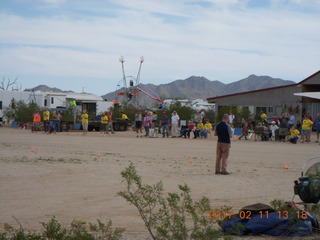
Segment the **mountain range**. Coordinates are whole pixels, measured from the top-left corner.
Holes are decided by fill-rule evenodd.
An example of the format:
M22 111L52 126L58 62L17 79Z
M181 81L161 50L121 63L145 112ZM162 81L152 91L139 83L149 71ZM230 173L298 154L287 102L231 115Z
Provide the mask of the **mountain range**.
M57 92L72 93L74 92L70 90L66 91L62 90L58 88L52 87L54 88L50 87L46 86L48 85L39 85L35 87L30 89L26 89L23 91L33 92L31 91L37 92L35 91L46 92Z
M211 81L204 77L192 76L186 79L182 80L177 80L167 84L163 84L157 85L151 84L139 85L142 89L148 92L152 95L158 95L155 97L160 97L160 99L176 98L193 100L194 99L204 99L212 97L235 93L255 90L286 85L294 84L294 81L285 80L278 78L274 78L267 76L257 76L252 74L246 78L242 79L238 81L227 84L225 84L219 81ZM141 105L150 107L154 102L147 96L143 94L140 94L139 103ZM106 94L101 97L108 100L119 99L121 103L121 96L117 96L117 91Z
M294 84L295 82L278 78L274 78L267 76L257 76L252 74L246 78L227 84L225 84L219 81L211 81L204 77L192 76L183 80L176 80L170 83L157 85L151 84L140 84L139 87L154 96L163 100L166 99L187 99L191 100L196 99L204 99L212 97L235 93L255 90L286 85ZM24 91L43 91L66 92L73 92L71 91L63 91L57 88L51 88L45 85L40 85L31 89L27 89ZM139 104L148 107L154 105L154 101L143 93L139 93ZM114 91L101 96L103 99L112 100L117 100L121 102L123 97L116 93L120 91Z

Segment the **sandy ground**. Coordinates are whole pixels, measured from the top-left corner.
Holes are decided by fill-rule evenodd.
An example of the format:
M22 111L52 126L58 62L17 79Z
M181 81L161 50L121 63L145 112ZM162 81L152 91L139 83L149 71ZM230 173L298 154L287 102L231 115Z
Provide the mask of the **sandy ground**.
M61 133L48 135L39 133L33 134L28 130L0 127L0 224L9 223L17 227L17 223L12 216L18 219L26 229L39 230L41 226L40 222L47 222L53 216L67 226L75 219L94 223L98 219L103 220L112 219L114 226L126 228L125 239L145 239L148 235L135 207L117 195L117 191L124 190L125 186L119 173L129 165L129 161L133 162L142 178L144 183L155 183L161 180L166 191L176 191L178 184L185 183L191 187L192 196L197 199L204 195L210 199L213 208L225 205L232 206L235 212L244 206L258 202L269 204L270 200L278 199L291 200L293 196L293 181L300 176L302 166L309 158L320 155L320 145L315 143L293 144L275 142L235 141L232 145L228 168L232 174L228 176L214 175L216 137L212 136L207 139L140 138L136 139L134 131L118 132L114 135L101 138L97 132L91 132L86 136L81 136L80 132ZM284 169L284 164L288 164L288 169ZM294 200L301 201L297 195ZM189 162L191 156L193 161Z

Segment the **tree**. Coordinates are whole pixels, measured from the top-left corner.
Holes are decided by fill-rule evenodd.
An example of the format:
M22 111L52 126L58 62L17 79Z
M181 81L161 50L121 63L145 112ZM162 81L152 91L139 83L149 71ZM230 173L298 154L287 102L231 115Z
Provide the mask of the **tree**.
M17 91L21 90L21 86L20 88L17 83L18 77L14 80L12 82L10 78L9 78L6 80L4 76L3 79L1 83L0 84L0 89L5 90L9 90L10 86L12 91Z
M209 109L205 111L205 119L209 120L210 123L215 123L215 119L216 121L215 117L216 115L214 109Z
M190 119L192 114L194 110L189 106L185 105L186 106L182 106L182 104L178 101L174 101L176 102L171 103L168 110L171 115L173 111L176 111L179 116L181 120L188 120Z
M252 115L250 111L247 107L239 107L232 105L228 106L224 106L219 108L217 117L217 121L220 122L224 114L229 114L230 110L234 115L235 117L235 121L234 123L235 127L241 127L241 120L244 119L248 122L252 117Z
M13 120L21 123L32 122L33 120L33 113L40 110L39 106L36 104L32 103L26 104L26 103L22 101L17 101L19 102L15 102L14 107L8 107L4 109L4 115L7 120L8 118L8 121Z

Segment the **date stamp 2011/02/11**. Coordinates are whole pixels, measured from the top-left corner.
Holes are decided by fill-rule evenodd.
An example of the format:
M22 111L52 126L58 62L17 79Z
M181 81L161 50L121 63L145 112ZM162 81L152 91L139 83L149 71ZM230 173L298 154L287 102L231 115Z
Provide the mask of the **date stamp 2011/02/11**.
M209 211L209 216L208 218L212 220L220 220L233 217L233 218L246 219L268 219L271 212L267 211L257 211L259 212L252 213L252 211L240 211L238 214L234 214L233 211ZM305 219L308 217L306 211L294 211L288 212L290 211L277 211L277 217L280 219L287 219L294 214L294 218L295 217L299 219Z

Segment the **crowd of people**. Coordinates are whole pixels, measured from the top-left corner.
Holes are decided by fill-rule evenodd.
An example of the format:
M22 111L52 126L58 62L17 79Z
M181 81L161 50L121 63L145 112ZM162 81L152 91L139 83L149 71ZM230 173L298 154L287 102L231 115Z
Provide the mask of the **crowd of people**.
M184 125L181 124L180 118L177 112L173 111L171 116L167 116L167 112L162 112L162 116L158 118L157 113L150 110L148 111L142 112L142 110L137 110L134 117L134 126L137 138L158 136L158 132L163 138L171 136L172 138L185 137L191 138L193 133L193 138L207 138L212 128L212 126L209 120L205 120L203 111L199 112L195 111L190 117L190 120L185 121ZM60 132L61 128L62 116L59 111L56 111L52 114L46 107L41 114L40 111L36 111L33 115L32 133L36 133L39 131L43 131L47 134ZM102 112L100 126L100 136L104 137L108 135L109 131L114 134L112 115L112 111ZM88 135L89 117L87 110L83 110L80 116L83 135ZM121 118L128 128L130 119L124 112L121 112Z
M185 120L183 125L177 112L173 110L171 117L168 117L166 112L162 112L162 116L158 119L157 113L150 111L145 112L143 116L141 110L138 110L135 116L135 125L137 136L135 137L150 137L159 133L162 134L163 138L169 137L170 134L172 138L184 137L185 138L192 138L192 133L194 138L208 138L208 133L212 130L212 126L208 120L204 120L204 113L198 112L196 111L191 115L189 120ZM142 132L142 127L144 127L145 133L143 136Z
M315 142L319 142L320 128L320 112L315 119L308 113L304 114L302 121L296 121L293 113L283 112L279 118L275 115L270 118L262 111L259 120L256 120L254 117L249 123L244 119L241 120L241 125L242 133L238 140L240 140L244 137L247 141L249 133L253 133L256 141L259 137L263 141L274 141L287 142L296 144L300 138L300 143L311 143L311 135L313 127L315 128L316 132L316 138ZM231 126L235 118L234 116L230 111L229 116L229 122Z
M43 122L43 129L46 134L48 134L54 132L60 132L61 128L61 125L62 117L59 111L55 111L54 114L51 115L50 111L46 108L45 108L42 114ZM41 115L40 111L36 111L33 115L33 124L31 129L32 131L32 133L37 133L37 132L42 130L41 127Z
M309 112L305 114L302 121L296 121L294 114L285 112L279 117L275 116L269 117L262 111L258 119L254 118L249 121L245 119L241 119L241 134L238 139L243 139L248 140L249 136L254 135L255 140L259 139L263 141L276 141L289 142L295 144L300 140L301 143L307 143L311 142L311 133L314 126L316 133L316 138L315 142L319 142L320 134L320 112L314 120ZM204 111L194 111L188 120L181 120L177 112L173 111L171 116L167 116L167 112L162 112L162 116L158 117L157 113L150 110L148 111L137 110L134 117L134 123L137 138L158 136L158 132L163 138L171 136L173 138L192 138L196 139L203 138L207 138L213 129L213 125L205 117ZM41 120L43 120L43 129L45 133L60 132L62 117L59 111L55 111L52 115L48 109L44 109L42 114L38 111L33 114L33 121L32 132L36 132L40 130ZM112 111L108 111L103 113L101 117L100 136L106 136L109 132L114 133L112 122ZM88 133L89 116L85 109L80 116L84 136ZM234 130L235 124L236 117L231 111L228 115L228 125ZM123 112L121 112L121 117L126 124L129 125L129 117Z
M215 129L206 117L204 111L194 111L188 120L181 120L177 112L173 111L171 116L167 116L167 112L162 112L162 116L158 118L157 112L137 110L134 116L134 125L137 138L147 137L145 138L153 137L156 132L157 138L160 133L163 138L168 138L170 134L173 139L178 137L192 139L207 138L209 133L214 130L214 134L217 138L215 174L226 175L230 174L227 169L228 158L234 133L237 118L232 112L223 115L222 119L217 124ZM302 121L295 121L295 114L284 112L280 117L274 116L269 119L266 113L261 112L259 119L254 118L248 123L245 119L241 119L241 133L239 140L243 139L248 140L248 133L254 134L257 141L258 135L262 141L281 141L296 144L300 138L301 143L311 143L311 133L314 126L316 133L316 138L315 142L319 142L320 132L320 112L314 120L309 113L305 114ZM49 110L45 108L41 116L39 110L33 114L33 125L32 132L37 132L40 127L42 117L44 124L44 131L48 133L60 131L61 115L57 110L51 117ZM106 136L110 131L114 133L112 122L112 112L109 111L102 114L100 128L100 136ZM88 129L89 117L87 111L83 110L81 117L83 135L87 135ZM130 119L124 112L121 112L121 118L127 125Z

